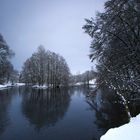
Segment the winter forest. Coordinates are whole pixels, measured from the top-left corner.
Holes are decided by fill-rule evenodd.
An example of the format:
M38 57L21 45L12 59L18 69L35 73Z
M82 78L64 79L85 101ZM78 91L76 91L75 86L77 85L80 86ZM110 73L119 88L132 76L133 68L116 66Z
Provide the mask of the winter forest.
M84 37L84 38L89 37L85 46L89 51L83 53L93 65L81 71L78 68L75 74L71 66L75 66L78 60L77 68L80 65L86 65L80 55L83 47L77 46L76 59L75 56L75 51L71 51L72 47L62 48L70 58L74 58L75 60L70 59L64 54L49 48L49 46L42 45L34 46L35 48L24 61L21 68L17 69L13 59L17 54L13 48L8 42L2 32L0 35L0 140L14 140L18 139L25 140L39 139L44 140L46 139L51 140L121 140L139 140L140 118L140 0L103 0L103 5L102 10L98 9L95 16L82 18L84 22L82 26L78 25ZM82 38L78 36L77 41L82 43ZM92 1L97 4L102 5L95 0ZM65 12L62 7L63 18ZM80 0L78 0L78 7L80 4ZM65 4L71 6L70 2ZM86 6L82 1L81 5ZM88 12L88 7L84 9ZM64 37L63 41L68 40ZM70 39L69 45L72 40ZM56 47L61 48L61 46Z

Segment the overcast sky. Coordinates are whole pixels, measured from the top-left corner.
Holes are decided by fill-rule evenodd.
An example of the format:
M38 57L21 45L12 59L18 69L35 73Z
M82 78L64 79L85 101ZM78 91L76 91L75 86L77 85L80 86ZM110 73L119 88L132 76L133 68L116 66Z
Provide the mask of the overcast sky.
M36 50L39 45L43 45L45 48L60 54L65 58L73 74L77 72L83 72L90 69L93 64L91 64L89 58L88 58L90 42L91 40L88 36L82 29L82 27L85 23L84 18L94 17L97 11L102 11L105 0L0 0L0 32L4 37L10 47L16 54L12 61L16 69L21 70L23 63L27 58L31 56L32 53L36 51Z

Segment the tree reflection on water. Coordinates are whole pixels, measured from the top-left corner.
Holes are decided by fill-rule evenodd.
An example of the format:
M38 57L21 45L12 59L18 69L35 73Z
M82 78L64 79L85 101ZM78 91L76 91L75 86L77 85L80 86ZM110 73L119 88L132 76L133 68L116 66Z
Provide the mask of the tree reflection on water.
M23 96L22 105L22 109L23 113L29 121L32 124L36 126L34 127L38 130L43 127L45 126L46 127L54 126L57 122L63 118L68 108L70 101L70 96L67 89L59 89L43 90L39 90L36 89L32 90L27 90Z
M0 135L4 132L8 125L9 125L10 121L8 114L8 107L10 106L11 100L12 95L10 94L9 93L9 89L5 89L7 90L0 90ZM12 89L11 92L13 91Z
M103 87L99 89L96 92L91 94L92 95L88 97L87 100L88 103L95 112L96 119L95 120L95 124L97 124L98 128L104 129L106 131L110 128L116 127L128 122L128 115L123 104L120 99L121 98L115 95L114 92L105 87Z

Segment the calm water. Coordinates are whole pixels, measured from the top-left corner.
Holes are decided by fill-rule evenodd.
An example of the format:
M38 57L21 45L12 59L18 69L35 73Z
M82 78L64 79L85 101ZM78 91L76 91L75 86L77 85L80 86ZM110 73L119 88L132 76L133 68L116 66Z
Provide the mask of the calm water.
M51 91L43 90L35 90L28 88L21 87L23 88L16 88L0 91L0 140L99 140L100 136L104 134L108 129L108 125L102 118L100 113L95 109L95 110L87 103L86 98L87 90L84 88L77 88L50 90Z

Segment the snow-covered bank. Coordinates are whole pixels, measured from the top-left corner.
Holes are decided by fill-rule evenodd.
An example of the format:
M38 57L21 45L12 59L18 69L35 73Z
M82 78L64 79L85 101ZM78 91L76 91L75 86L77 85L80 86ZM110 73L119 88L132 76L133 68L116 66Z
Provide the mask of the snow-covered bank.
M78 82L73 85L75 86L80 86L85 84L82 82Z
M92 87L95 87L96 83L96 79L91 79L93 80L89 80L89 82L78 82L73 85L74 86L81 86L87 84L88 84Z
M13 83L9 83L2 85L0 83L0 90L1 90L5 89L9 87L20 86L24 86L26 84L24 83L17 83L11 84Z
M89 84L94 85L96 84L96 79L93 79L89 81Z
M49 87L46 85L41 86L37 85L33 85L35 86L32 86L32 88L43 89L47 89Z
M15 83L15 86L25 86L25 83Z
M102 136L100 140L140 140L140 114L135 117L131 118L130 122L129 123L124 125L117 128L113 128L109 130L108 130L106 134Z
M0 85L0 90L7 88L7 85Z
M0 90L6 89L6 88L14 86L10 83L8 83L1 85L0 83Z

